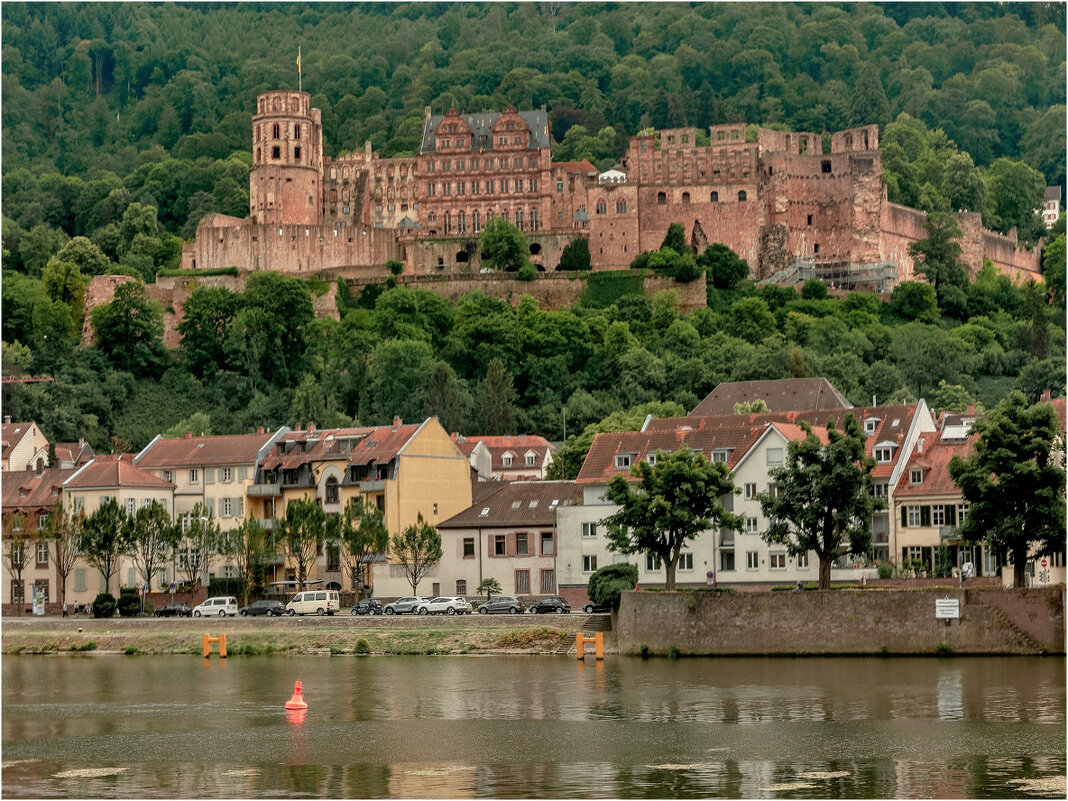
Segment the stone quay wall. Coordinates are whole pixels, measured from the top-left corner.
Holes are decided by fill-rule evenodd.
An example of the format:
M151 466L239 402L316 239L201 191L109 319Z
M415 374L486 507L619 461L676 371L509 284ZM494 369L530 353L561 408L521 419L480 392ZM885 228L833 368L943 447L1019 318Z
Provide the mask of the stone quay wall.
M646 647L651 655L667 655L674 649L681 655L898 655L943 653L966 654L1065 654L1064 585L1050 588L1017 590L996 588L952 589L787 591L760 593L685 592L624 592L617 623L620 653L638 654ZM960 618L947 621L935 618L935 599L958 599Z

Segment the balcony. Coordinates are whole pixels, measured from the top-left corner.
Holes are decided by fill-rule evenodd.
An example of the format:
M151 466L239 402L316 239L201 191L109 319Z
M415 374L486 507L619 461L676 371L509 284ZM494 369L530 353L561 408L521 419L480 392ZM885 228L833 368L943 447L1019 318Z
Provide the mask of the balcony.
M939 536L940 542L946 542L952 540L960 540L960 534L956 526L939 526Z
M270 484L252 484L247 487L247 495L250 497L276 497L282 495L279 483L272 483Z
M363 480L359 482L359 488L362 493L381 492L385 490L385 479L379 479L377 480Z
M720 547L733 547L735 543L734 530L721 529L719 539L719 543Z

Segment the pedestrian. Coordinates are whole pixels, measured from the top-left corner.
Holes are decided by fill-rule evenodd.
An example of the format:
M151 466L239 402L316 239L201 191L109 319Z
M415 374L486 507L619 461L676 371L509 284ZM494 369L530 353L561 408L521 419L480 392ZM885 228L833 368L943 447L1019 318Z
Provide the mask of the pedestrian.
M798 591L802 591L803 589L802 582L799 580L797 580L796 585L796 590Z
M64 601L62 607L62 617L65 617L64 618L68 617L68 606L66 601Z

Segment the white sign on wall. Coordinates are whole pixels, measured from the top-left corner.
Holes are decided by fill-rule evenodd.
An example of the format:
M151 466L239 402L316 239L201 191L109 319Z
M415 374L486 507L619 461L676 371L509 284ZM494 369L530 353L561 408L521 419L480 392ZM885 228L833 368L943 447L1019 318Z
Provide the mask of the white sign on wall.
M959 599L935 599L935 615L936 619L955 619L960 617L959 610Z

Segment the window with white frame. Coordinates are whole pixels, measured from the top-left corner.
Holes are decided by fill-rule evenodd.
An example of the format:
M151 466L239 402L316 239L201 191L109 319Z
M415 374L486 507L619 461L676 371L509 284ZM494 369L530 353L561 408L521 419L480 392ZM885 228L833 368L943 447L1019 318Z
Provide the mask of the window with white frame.
M41 513L38 517L38 530L43 530L47 525L49 516L48 513Z
M536 466L536 454L527 454L525 457L525 466L530 467Z
M931 524L934 526L941 526L945 525L945 507L942 505L932 505L931 510Z
M189 483L198 483L199 477L198 470L195 468L191 468L189 471Z
M226 498L222 498L220 502L220 512L222 517L233 517L234 509L233 498Z
M725 449L716 449L711 452L711 461L714 463L727 463L729 456L729 450Z
M919 468L911 468L909 474L909 483L912 485L918 485L922 483L923 479L923 471Z
M807 551L797 556L797 569L807 569L809 566L809 555Z
M228 467L220 468L220 481L224 483L228 483L233 481L233 468Z
M920 524L920 507L917 505L910 505L907 509L907 523L908 527L918 527Z
M769 496L773 498L779 498L779 489L776 483L769 483L767 490Z
M48 561L48 543L38 543L36 550L36 563L38 566L47 565Z
M871 435L875 433L878 423L878 419L866 419L864 422L864 430L867 435Z
M617 454L615 457L615 469L624 469L629 468L632 464L634 454L626 453L628 454Z
M964 503L957 506L957 516L958 524L963 524L968 516L969 505L968 503Z
M583 522L581 528L581 536L585 538L592 538L597 536L597 522Z
M456 579L456 595L461 596L466 595L467 591L467 583L465 579Z
M583 555L583 573L591 573L597 570L597 555Z
M781 465L783 462L783 448L768 448L766 452L766 463L769 465Z
M893 448L886 446L882 447L878 447L874 449L874 458L877 463L890 463L892 459Z
M646 559L646 572L655 572L661 570L661 560L655 554L647 554Z
M786 566L786 556L785 552L773 552L769 554L769 567L773 570L785 570Z
M746 570L757 570L759 567L759 552L755 551L746 551Z
M872 486L872 493L875 498L885 499L888 494L888 482L875 482Z
M748 534L755 534L759 532L759 523L757 517L747 516L745 520L745 532Z
M504 467L511 467L513 463L513 455L509 453L502 456L502 463Z
M745 499L752 499L756 497L757 491L757 486L755 482L750 483L744 483L744 495Z
M162 470L162 476L163 480L170 483L174 482L174 470Z
M678 571L693 571L693 553L682 553L679 558L678 567Z
M646 457L647 463L651 466L655 466L657 459L656 453L649 453Z
M131 516L136 515L137 503L135 498L128 498L125 502L126 515Z

